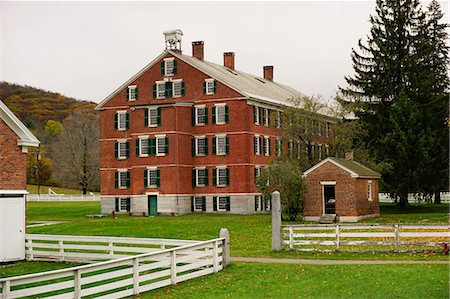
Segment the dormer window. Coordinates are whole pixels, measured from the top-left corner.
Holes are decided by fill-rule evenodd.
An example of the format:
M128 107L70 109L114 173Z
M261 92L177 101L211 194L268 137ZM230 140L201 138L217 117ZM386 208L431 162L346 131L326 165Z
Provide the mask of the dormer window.
M161 75L166 76L172 76L176 74L177 68L176 62L174 58L172 57L173 58L168 58L164 59L161 63Z
M126 99L129 101L134 101L138 99L138 90L136 85L130 85L132 86L128 86L126 93Z
M215 94L216 90L216 83L214 79L206 79L204 83L204 94L206 95L210 95Z

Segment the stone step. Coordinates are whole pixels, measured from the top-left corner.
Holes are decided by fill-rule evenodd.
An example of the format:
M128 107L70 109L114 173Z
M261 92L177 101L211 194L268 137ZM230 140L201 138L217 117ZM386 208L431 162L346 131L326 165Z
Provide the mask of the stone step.
M322 224L330 224L334 223L336 219L336 215L329 214L325 214L324 216L323 214L321 218L320 216L319 223Z

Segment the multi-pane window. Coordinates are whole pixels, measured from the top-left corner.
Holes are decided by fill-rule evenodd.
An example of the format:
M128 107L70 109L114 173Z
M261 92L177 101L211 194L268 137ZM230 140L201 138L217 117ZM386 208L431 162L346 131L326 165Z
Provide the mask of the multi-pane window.
M150 188L156 188L160 186L160 170L156 168L149 168L144 171L144 183L145 187Z
M370 201L374 200L372 198L372 180L368 180L367 195L368 200Z
M289 157L291 157L292 159L294 147L294 144L292 140L289 140L288 143L288 151Z
M139 144L139 148L138 155L141 156L148 156L149 154L149 141L148 137L143 137L138 139Z
M138 99L138 90L136 85L131 85L133 86L128 86L126 95L126 99L129 101L134 101Z
M219 196L217 197L213 197L213 210L216 211L230 211L230 197L228 196Z
M167 137L163 136L156 136L156 155L164 155L168 154L168 141Z
M216 89L215 79L206 79L204 83L204 94L209 95L214 94Z
M330 123L326 122L326 132L325 130L326 137L329 137L330 133L330 126L331 128Z
M276 141L276 154L279 158L281 156L282 152L282 143L281 139L277 138Z
M121 131L126 130L128 129L129 119L129 114L126 112L128 111L118 111L115 115L115 126L116 130Z
M227 146L227 140L226 136L216 136L216 154L219 155L223 155L227 154L227 150L226 144Z
M229 169L224 167L220 167L222 168L216 168L216 185L219 186L224 186L228 185L229 181Z
M261 144L260 137L259 135L255 135L254 138L254 151L255 155L261 155Z
M260 124L260 111L259 107L255 106L253 107L254 113L254 123L258 125Z
M262 195L256 195L255 198L255 211L264 211L264 206L263 199Z
M208 154L208 139L204 136L200 136L202 137L196 137L192 140L194 141L193 148L193 155L196 156L204 156Z
M194 113L193 117L194 121L193 124L196 125L206 125L208 122L208 111L206 107L204 106L196 106L198 107L194 107Z
M325 145L325 153L328 158L330 154L329 149L329 145Z
M193 171L193 186L199 187L208 186L208 170L204 167L202 168L195 168Z
M160 82L156 82L155 86L156 88L155 93L156 91L156 98L159 99L164 99L166 96L166 82L162 81L158 81Z
M224 124L228 123L228 106L227 106L224 104L218 104L214 106L212 112L212 116L213 124Z
M270 123L270 114L269 109L265 108L264 109L264 118L263 116L264 120L264 126L268 127Z
M264 152L265 156L270 156L270 138L266 136L265 138L264 136Z
M129 187L130 185L130 172L127 171L129 170L119 170L116 172L115 181L116 188L125 189Z
M130 203L130 198L115 198L115 211L118 212L126 212L130 211L131 206Z
M152 127L158 126L160 123L160 108L149 108L147 118L148 116L147 126Z
M118 141L116 144L116 158L119 159L127 159L129 155L129 143L126 141Z
M261 167L259 166L255 166L254 172L254 176L255 182L256 183L258 177L260 176L261 172Z
M182 89L183 83L180 79L179 81L173 81L173 89L172 87L173 96L174 98L179 97L180 97L184 94L182 94Z
M277 111L276 118L276 126L277 128L281 128L282 119L281 112L279 111Z
M322 160L322 144L319 144L318 147L318 156L319 160Z
M174 75L175 71L175 62L173 58L171 59L165 59L164 62L164 75L168 76L173 75Z
M206 211L206 197L204 196L195 196L194 198L193 196L192 209L194 211Z

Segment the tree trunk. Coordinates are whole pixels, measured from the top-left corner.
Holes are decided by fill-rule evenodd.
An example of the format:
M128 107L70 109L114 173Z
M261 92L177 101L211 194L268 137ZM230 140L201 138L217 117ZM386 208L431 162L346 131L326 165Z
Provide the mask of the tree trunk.
M436 192L435 193L435 197L434 204L441 204L441 199L440 192L438 191Z
M400 193L399 196L399 207L402 209L407 209L408 207L408 193Z

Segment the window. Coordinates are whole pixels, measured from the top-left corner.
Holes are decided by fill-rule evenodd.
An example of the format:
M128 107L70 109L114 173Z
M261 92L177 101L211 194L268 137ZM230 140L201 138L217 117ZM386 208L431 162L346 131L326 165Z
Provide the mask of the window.
M206 125L208 122L208 108L207 110L206 106L195 106L193 110L193 125Z
M282 120L282 116L280 111L277 111L276 118L276 128L281 128Z
M130 172L127 170L118 170L117 172L116 170L115 183L115 187L120 189L124 189L129 188L130 184Z
M261 173L261 167L259 166L255 166L254 173L254 177L255 183L256 185L257 179L259 177Z
M230 197L228 196L219 196L217 197L213 197L213 210L216 211L230 211Z
M260 112L259 107L256 106L253 107L254 109L253 108L254 112L254 123L257 125L261 124L260 123Z
M171 76L176 74L177 68L176 62L174 58L167 58L162 62L161 63L161 75L167 76Z
M261 155L261 151L262 147L260 137L259 135L255 135L254 138L254 151L255 155Z
M264 137L264 152L265 156L270 156L270 138L268 137Z
M192 139L193 144L192 145L192 152L193 156L204 156L208 154L208 139L204 136L199 136L201 137L196 137Z
M129 156L129 142L125 141L117 141L115 144L115 155L116 159L127 159Z
M255 211L264 211L264 204L262 195L256 195L255 198Z
M269 127L270 121L270 113L269 109L265 108L263 109L264 113L263 118L264 126Z
M326 122L326 133L325 131L326 137L329 137L330 133L330 129L331 129L330 123Z
M149 168L144 170L144 186L147 188L156 188L160 186L160 170L156 168Z
M167 155L168 153L168 138L163 135L161 136L155 136L156 138L156 155L158 156Z
M115 129L119 131L123 131L128 129L129 125L129 115L127 111L117 111L115 115Z
M225 136L217 136L213 139L215 139L214 143L215 147L214 152L216 155L225 155L229 153L229 138Z
M129 212L131 209L130 198L115 198L115 211L118 212Z
M370 201L374 200L372 198L372 180L368 180L368 184L367 191L368 200Z
M210 95L215 94L216 90L216 83L214 79L206 79L204 83L204 94L206 95Z
M318 147L318 156L319 160L322 160L322 144L319 144Z
M213 124L224 124L228 123L228 115L229 111L228 106L227 106L224 104L218 104L214 106L212 112L213 112L212 115Z
M276 141L276 153L278 157L280 157L282 153L282 143L281 139L277 138Z
M137 155L141 157L144 156L148 156L149 154L149 141L148 137L140 137L138 138L136 147L137 146L136 151L137 149Z
M158 99L162 99L166 98L166 82L162 81L157 81L154 85L154 89L153 87L154 93L154 98Z
M192 212L197 211L206 211L206 197L204 196L194 196L196 197L192 197Z
M199 187L208 186L208 180L209 182L208 175L208 170L204 167L200 167L202 168L197 168L193 169L192 175L193 177L192 182L194 187Z
M138 99L138 90L136 85L131 85L133 86L128 86L128 87L126 91L126 99L129 101L134 101Z
M329 145L325 145L325 151L326 157L329 157L330 154L329 149Z
M161 109L159 108L148 108L147 111L145 119L145 126L150 127L155 127L160 125L161 123Z
M220 168L216 168L214 173L213 180L216 186L222 187L225 186L229 185L230 181L230 178L229 169L225 167L218 167Z
M288 151L289 157L291 157L292 159L293 153L293 142L294 141L290 140L288 142Z
M173 87L172 89L173 93L173 97L175 98L184 96L183 95L183 83L180 79L179 81L173 81Z

